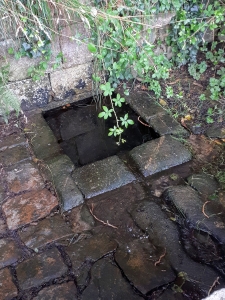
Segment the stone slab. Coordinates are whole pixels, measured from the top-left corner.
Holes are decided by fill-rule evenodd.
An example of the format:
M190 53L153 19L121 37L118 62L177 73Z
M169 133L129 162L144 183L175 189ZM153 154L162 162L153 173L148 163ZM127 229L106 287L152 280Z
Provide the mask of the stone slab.
M93 60L93 56L87 47L87 44L79 41L76 41L76 35L79 35L83 39L87 38L89 34L82 21L80 20L74 24L67 26L63 27L60 36L60 43L64 59L63 64L63 68L70 68L74 66L84 64L92 61Z
M60 152L60 148L58 143L53 133L47 123L43 117L40 113L36 114L31 114L28 118L28 129L29 127L31 133L29 134L30 142L32 146L35 156L39 159L44 160L49 158L52 157Z
M158 287L169 283L173 281L176 276L170 265L169 259L164 256L164 259L157 265L155 265L159 258L164 252L164 249L157 249L150 243L146 241L138 239L133 239L133 241L119 246L120 247L116 250L115 257L116 261L128 279L133 283L136 288L144 294Z
M95 114L94 114L96 110L94 106L92 110L91 111L89 106L85 106L87 107L77 109L75 110L72 109L65 112L61 114L60 119L60 128L61 136L63 140L67 140L77 136L95 129L96 125Z
M134 204L130 211L132 217L136 224L148 235L149 239L154 246L166 250L165 258L169 260L172 267L177 273L181 272L185 272L187 275L188 281L193 282L203 291L207 293L211 286L211 282L217 279L218 273L213 270L209 267L196 262L190 259L185 252L182 247L180 239L179 232L178 228L174 222L170 220L166 214L162 211L161 207L149 199L147 199L138 203Z
M198 230L202 230L214 236L218 240L223 243L225 243L225 218L223 213L224 211L223 207L219 203L215 203L215 201L207 203L204 208L205 213L208 217L208 218L202 213L203 206L205 202L200 199L199 194L195 190L188 186L177 186L168 188L165 192L165 198L173 204L183 216L185 216Z
M164 136L157 139L150 141L135 148L128 153L132 158L136 164L141 173L146 177L152 175L161 171L166 170L172 167L177 166L191 160L191 153L186 149L184 145L177 140L169 136Z
M153 117L149 120L149 125L160 135L166 135L171 134L177 137L188 137L189 135L188 131L181 126L177 121L172 118L169 114L165 113L166 114L160 114Z
M4 238L0 239L0 269L10 265L14 263L22 256L22 252L15 243L13 239L9 238Z
M30 288L39 286L45 283L62 276L67 272L67 268L62 259L60 254L56 248L48 250L41 254L35 256L17 265L16 270L18 281L20 288L24 290Z
M71 176L71 172L74 170L74 166L72 162L67 155L61 155L47 161L48 167L50 171L49 178L53 183L56 189L58 195L60 199L61 204L60 204L62 211L67 211L75 207L80 205L84 200L82 195L80 191L74 182Z
M125 299L134 300L143 299L142 297L135 293L132 287L123 277L119 268L114 265L107 259L102 259L96 263L92 268L91 273L91 279L89 284L82 294L81 300L100 299L105 299L109 300L118 299Z
M0 299L5 300L10 300L18 295L18 292L13 280L10 270L8 268L4 268L6 269L0 270Z
M75 170L72 176L75 182L79 188L85 196L85 198L90 198L92 197L120 187L129 183L135 180L134 176L124 164L117 156L113 156L82 167Z
M65 238L70 236L73 235L73 231L71 230L69 226L63 219L60 215L55 215L55 216L41 220L37 225L29 226L18 232L21 239L26 246L33 249L42 247L48 244L49 243L57 241L62 238Z
M11 167L6 170L6 177L8 188L9 191L13 193L18 193L33 190L43 189L44 187L44 182L42 177L39 172L37 165L33 163L28 161L29 162L24 162L20 164L15 165Z
M81 205L73 209L72 210L68 216L69 221L71 225L72 229L74 233L80 233L84 231L90 230L95 225L95 221L88 208L85 204L83 205Z
M115 250L117 246L117 242L113 240L106 234L99 234L95 236L90 236L77 242L73 244L64 249L69 256L71 260L74 272L76 273L81 266L87 261L91 262L95 262L96 261L106 254Z
M76 300L78 299L76 295L77 295L77 290L75 286L74 282L68 282L62 284L54 285L47 287L46 287L39 292L37 296L32 299L34 300Z
M3 166L7 167L26 160L30 160L30 154L27 147L20 145L19 146L13 147L0 152L0 162Z
M215 178L207 174L193 174L187 178L187 181L189 185L195 189L201 194L209 197L209 196L213 194L218 190L219 186L219 185Z
M47 189L42 189L44 190L27 192L27 193L10 198L2 205L2 209L6 217L7 224L10 230L16 229L46 216L55 208L58 204L57 198L50 193Z
M206 132L206 135L211 138L219 138L224 139L225 137L225 128L219 127L215 125L211 126L210 126Z
M74 67L66 69L56 71L50 74L50 77L52 89L55 95L54 98L55 101L59 101L66 98L68 103L77 101L77 95L92 91L91 67L91 63L85 63L87 64L78 65Z
M27 111L43 107L47 105L49 101L49 92L51 91L51 87L49 79L47 75L46 76L41 78L40 80L35 82L31 79L27 79L10 83L7 86L12 93L16 95L19 100L21 104L21 107L23 111Z
M28 145L27 141L23 135L13 134L10 135L3 138L0 138L0 151L2 151L8 148L10 148L21 145Z

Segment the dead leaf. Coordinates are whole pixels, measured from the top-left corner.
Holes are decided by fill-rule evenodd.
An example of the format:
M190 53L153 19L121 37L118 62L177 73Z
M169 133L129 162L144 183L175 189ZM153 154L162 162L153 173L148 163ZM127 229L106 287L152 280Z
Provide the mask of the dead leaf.
M165 100L161 99L160 98L159 102L162 106L166 106L167 104L167 102Z

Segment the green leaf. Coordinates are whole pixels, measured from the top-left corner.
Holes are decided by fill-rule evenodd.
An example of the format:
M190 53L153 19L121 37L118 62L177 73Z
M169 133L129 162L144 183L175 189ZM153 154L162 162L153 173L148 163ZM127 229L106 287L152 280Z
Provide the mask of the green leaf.
M99 118L101 118L105 116L105 112L100 112L98 115Z
M97 49L93 43L89 43L88 46L88 50L92 53L96 53L97 51Z
M134 121L130 119L127 120L128 124L133 125L134 123Z

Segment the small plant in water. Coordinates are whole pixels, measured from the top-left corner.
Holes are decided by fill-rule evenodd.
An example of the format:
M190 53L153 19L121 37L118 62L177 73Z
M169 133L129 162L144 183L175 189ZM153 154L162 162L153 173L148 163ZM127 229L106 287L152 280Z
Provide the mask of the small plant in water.
M110 86L112 85L108 82L105 84L100 85L100 89L103 91L103 95L105 96L109 96L111 103L111 107L113 108L107 108L106 106L102 106L103 111L101 111L98 115L99 118L104 118L105 120L112 116L113 113L114 115L116 120L116 124L113 128L109 128L109 131L108 136L117 136L120 138L119 139L117 143L119 146L121 142L123 143L127 141L121 138L121 136L124 131L124 128L126 128L130 125L134 125L134 122L131 118L130 120L127 112L123 117L118 118L114 106L122 107L122 105L125 101L125 99L119 94L117 94L115 98L112 98L112 93L113 93L115 89Z

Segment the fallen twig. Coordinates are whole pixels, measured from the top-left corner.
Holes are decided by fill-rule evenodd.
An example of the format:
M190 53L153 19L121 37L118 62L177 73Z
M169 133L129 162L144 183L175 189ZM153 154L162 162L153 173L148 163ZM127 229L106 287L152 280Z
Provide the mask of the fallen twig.
M156 266L160 263L162 259L166 254L166 247L164 251L164 252L155 263L154 265Z
M172 85L176 83L182 79L178 79L173 82L169 83L166 84Z
M143 125L147 127L150 127L150 125L145 123L140 120L140 116L139 115L138 120L142 125Z
M202 209L202 213L203 213L205 217L209 218L209 217L205 212L205 205L211 201L206 201L203 205Z
M217 284L221 284L219 282L219 278L221 277L217 277L215 281L213 283L208 292L208 296L209 296L212 290L216 285Z
M109 223L107 219L107 222L103 222L105 221L101 220L97 217L96 216L93 212L94 207L93 209L93 204L92 202L91 209L89 206L89 210L92 216L98 221L107 226L111 227L115 229L117 229L119 228Z

